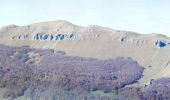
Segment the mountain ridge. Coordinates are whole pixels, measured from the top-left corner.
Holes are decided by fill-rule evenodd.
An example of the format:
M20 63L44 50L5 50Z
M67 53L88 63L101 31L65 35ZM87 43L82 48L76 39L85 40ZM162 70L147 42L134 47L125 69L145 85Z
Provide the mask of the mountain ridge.
M3 44L13 46L21 46L28 45L34 48L53 49L56 51L65 51L67 55L73 56L90 57L101 59L104 59L120 57L130 57L138 61L140 65L145 66L144 76L139 82L142 86L152 79L163 77L169 77L170 73L164 73L166 67L167 71L165 72L170 72L169 64L170 58L170 54L168 53L170 50L170 38L163 35L157 34L140 34L135 32L127 31L115 30L110 28L97 26L95 25L89 26L83 27L85 26L78 26L73 24L69 22L60 20L60 21L49 22L39 23L23 26L18 26L14 25L0 31L0 44Z
M33 27L39 26L43 27L44 26L48 27L49 24L55 25L66 26L72 26L80 28L99 28L97 29L102 28L107 29L111 31L115 31L122 32L131 33L139 35L153 36L158 37L164 37L169 38L169 37L163 34L159 33L147 33L143 34L138 32L136 32L125 30L117 30L110 27L105 27L98 25L93 25L83 26L74 24L68 21L62 20L54 20L56 21L51 21L39 22L31 24L25 25L20 26L18 25L13 24L1 27L0 30L8 29L13 28L15 28L28 27L35 26Z

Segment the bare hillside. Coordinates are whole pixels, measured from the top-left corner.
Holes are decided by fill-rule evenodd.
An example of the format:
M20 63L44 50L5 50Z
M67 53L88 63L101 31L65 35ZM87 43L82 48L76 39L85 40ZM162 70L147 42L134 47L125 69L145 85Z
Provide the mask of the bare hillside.
M170 38L163 35L157 34L141 34L133 32L127 31L115 30L110 28L98 26L94 25L85 27L75 25L66 21L60 20L56 21L37 23L25 26L10 25L0 29L0 43L13 46L21 46L28 45L34 48L42 48L49 49L47 48L53 49L56 51L65 51L67 55L79 56L84 57L91 57L101 59L106 59L120 57L130 57L135 60L139 62L139 64L145 68L144 72L144 76L139 81L140 85L144 85L148 83L151 79L155 79L163 77L170 77Z

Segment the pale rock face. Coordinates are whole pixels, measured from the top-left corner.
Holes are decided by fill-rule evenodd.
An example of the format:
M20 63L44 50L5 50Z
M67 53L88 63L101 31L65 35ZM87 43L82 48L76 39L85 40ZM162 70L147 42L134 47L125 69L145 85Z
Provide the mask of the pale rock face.
M141 65L145 67L144 76L139 82L142 86L152 79L162 77L170 77L170 68L169 64L167 64L170 60L170 38L159 34L140 34L132 32L127 31L113 30L114 29L94 25L85 27L81 26L74 25L71 23L64 21L60 20L58 21L53 21L49 22L37 23L25 26L18 26L14 25L2 28L0 32L0 43L3 44L15 46L19 46L28 45L34 48L49 48L53 49L57 51L65 51L67 55L72 55L76 56L89 57L104 59L119 57L121 56L126 57L130 57L138 61ZM38 36L38 38L34 38L38 32L43 36ZM73 37L69 36L73 33ZM58 36L61 34L61 37Z

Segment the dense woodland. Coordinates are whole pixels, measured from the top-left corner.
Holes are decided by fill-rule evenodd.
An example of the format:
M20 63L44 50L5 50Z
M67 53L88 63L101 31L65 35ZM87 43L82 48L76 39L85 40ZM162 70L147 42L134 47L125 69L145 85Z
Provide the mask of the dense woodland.
M54 50L50 49L33 49L28 46L18 47L11 47L0 45L0 87L8 90L4 92L3 97L13 99L21 96L25 96L33 100L170 100L170 78L165 78L153 80L149 86L145 87L126 87L126 86L137 82L141 78L143 74L144 68L131 58L124 58L122 57L104 60L101 60L93 58L86 58L74 56L68 56L62 51L55 52ZM102 93L98 93L97 91L102 91Z

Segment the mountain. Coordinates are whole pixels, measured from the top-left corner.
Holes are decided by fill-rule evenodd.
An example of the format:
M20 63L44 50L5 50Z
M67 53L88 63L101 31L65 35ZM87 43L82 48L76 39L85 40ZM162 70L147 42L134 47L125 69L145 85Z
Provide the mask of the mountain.
M155 33L147 34L141 34L133 32L120 30L110 29L112 28L103 27L95 25L88 26L86 27L75 25L69 22L61 20L56 21L36 23L29 25L23 26L11 25L4 27L0 28L0 44L3 44L11 46L23 46L27 45L34 48L54 49L56 51L65 51L67 55L79 56L84 57L89 57L101 59L106 59L120 57L129 57L139 62L139 64L145 68L143 77L139 81L139 85L143 85L147 84L150 80L165 77L170 77L170 38L160 34L153 34Z

